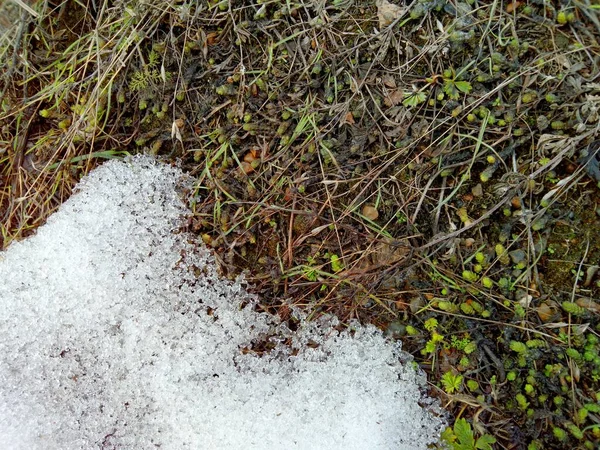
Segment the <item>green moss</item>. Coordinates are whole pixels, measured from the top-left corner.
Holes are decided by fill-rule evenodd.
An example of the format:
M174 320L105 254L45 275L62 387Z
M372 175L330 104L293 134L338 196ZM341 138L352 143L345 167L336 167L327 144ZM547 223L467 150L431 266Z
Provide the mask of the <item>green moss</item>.
M552 431L555 438L560 441L564 441L567 439L567 435L566 431L559 427L553 427L553 429Z
M524 343L516 341L511 341L509 345L511 350L518 353L526 353L527 351L527 347Z
M473 272L468 270L465 270L462 272L462 276L464 280L471 282L475 282L478 280L478 276L477 274Z

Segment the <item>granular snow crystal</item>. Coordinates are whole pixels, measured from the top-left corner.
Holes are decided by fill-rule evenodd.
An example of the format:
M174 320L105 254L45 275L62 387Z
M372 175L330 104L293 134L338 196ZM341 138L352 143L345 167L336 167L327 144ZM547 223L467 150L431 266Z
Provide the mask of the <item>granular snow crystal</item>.
M444 424L434 403L423 395L423 375L417 373L397 345L388 341L373 327L354 324L342 333L334 317L308 322L300 317L299 329L292 331L277 318L255 310L257 300L246 292L242 283L220 279L209 251L199 241L179 231L188 211L180 196L187 182L180 170L142 156L124 162L110 161L82 180L75 193L32 237L11 245L0 257L0 449L358 449L424 449L437 441ZM248 350L268 340L274 350L261 354Z

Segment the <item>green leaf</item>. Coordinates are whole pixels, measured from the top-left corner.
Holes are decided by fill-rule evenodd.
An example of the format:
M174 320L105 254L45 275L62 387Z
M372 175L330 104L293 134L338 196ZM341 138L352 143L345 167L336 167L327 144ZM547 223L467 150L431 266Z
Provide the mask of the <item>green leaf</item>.
M446 428L441 434L441 439L446 442L450 444L454 443L455 442L457 438L453 431L451 427L446 427Z
M479 388L479 384L477 381L473 380L468 380L467 383L467 387L468 387L470 391L474 391L478 389Z
M454 431L461 446L463 448L473 449L475 446L475 441L473 436L473 432L470 424L463 418L456 420L454 427Z
M470 83L466 81L455 81L454 84L457 89L461 92L465 94L469 94L472 89L472 87Z
M476 444L476 448L482 450L492 450L492 448L490 444L492 444L496 443L496 439L492 436L488 434L485 434L478 438Z
M425 93L420 91L414 93L403 100L402 104L406 107L416 106L422 103L426 100L427 97Z
M460 96L458 91L455 85L453 80L446 80L443 86L443 90L447 95L449 98L453 100L457 100Z
M441 381L444 387L444 389L448 394L452 394L454 392L459 390L462 385L463 377L462 375L456 374L456 375L449 371L442 376Z
M156 51L152 50L149 54L148 57L148 61L146 65L148 68L152 68L156 67L159 61L160 57L160 56Z
M317 272L313 269L309 267L305 267L304 270L304 275L306 278L308 280L313 282L317 280Z

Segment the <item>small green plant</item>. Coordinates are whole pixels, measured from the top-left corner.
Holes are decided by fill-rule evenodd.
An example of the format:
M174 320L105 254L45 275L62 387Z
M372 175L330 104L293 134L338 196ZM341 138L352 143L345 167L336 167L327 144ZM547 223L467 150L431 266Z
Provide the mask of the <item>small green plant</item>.
M418 91L410 93L406 93L406 98L402 102L403 106L408 107L412 107L417 106L426 101L427 97L426 93L422 91Z
M418 334L418 330L414 327L410 325L407 325L406 327L406 331L408 336L414 336Z
M438 301L437 306L440 310L445 311L451 313L456 313L460 310L459 306L449 301Z
M510 258L506 249L502 244L496 244L495 248L495 252L498 259L503 265L506 265L510 264Z
M307 257L307 261L308 265L304 266L303 273L304 277L309 281L313 282L317 280L317 271L314 267L316 263L316 259L318 256L318 254L314 256L315 257L309 256Z
M474 352L477 348L476 342L472 341L468 335L462 338L458 338L457 336L452 336L450 346L458 350L463 352L468 355Z
M515 398L520 409L525 410L529 407L530 403L529 403L524 395L520 393L518 393L515 397Z
M459 80L454 70L452 69L448 69L444 71L444 76L443 89L447 96L452 100L458 100L461 94L469 94L472 89L471 83L467 81Z
M159 54L153 50L149 53L147 62L143 65L142 70L136 71L133 73L129 82L129 86L132 91L142 91L146 90L152 86L160 83L161 81L166 83L171 80L172 76L170 72L161 71L158 67L159 63Z
M402 212L400 211L398 211L395 216L396 219L398 224L402 224L407 222L408 220L407 216Z
M477 274L473 272L468 270L464 270L462 273L462 275L463 279L469 282L476 282L478 279L479 278Z
M471 342L471 341L468 337L458 338L457 336L453 335L451 338L451 346L461 351L465 349Z
M460 390L462 386L463 380L463 376L459 374L455 374L450 371L448 371L441 377L441 381L443 386L446 393L451 394Z
M511 341L509 345L511 350L517 353L522 354L526 353L527 351L527 347L524 343L516 341Z
M563 301L561 305L564 311L572 315L576 316L580 316L585 315L586 311L586 309L573 302Z
M488 289L489 289L493 288L494 284L493 280L491 278L487 277L482 277L481 282L484 287Z
M432 86L441 84L444 94L439 95L441 99L445 95L451 100L458 100L463 93L465 95L470 93L472 89L472 86L470 82L462 80L461 76L464 71L464 69L457 74L454 69L445 69L442 75L435 75L424 80Z
M317 275L315 270L311 268L307 267L308 268L305 268L304 276L305 276L307 280L312 281L316 281L317 279Z
M345 268L342 262L338 256L334 254L331 254L330 257L331 266L332 270L336 273L341 271Z
M437 344L442 342L444 339L444 337L436 331L438 325L438 321L434 318L429 318L424 324L425 329L431 333L431 337L424 347L420 352L425 355L435 353L437 348Z
M431 319L426 320L424 324L425 329L428 331L432 331L436 329L438 325L438 323L437 319L433 318L429 318Z
M477 381L473 380L468 380L467 382L467 386L470 391L472 392L477 390L478 388L479 390L479 384Z
M496 440L493 436L486 434L482 435L476 440L470 423L466 419L462 418L456 421L453 428L448 427L442 434L442 438L449 446L453 450L492 450L491 444L495 444Z

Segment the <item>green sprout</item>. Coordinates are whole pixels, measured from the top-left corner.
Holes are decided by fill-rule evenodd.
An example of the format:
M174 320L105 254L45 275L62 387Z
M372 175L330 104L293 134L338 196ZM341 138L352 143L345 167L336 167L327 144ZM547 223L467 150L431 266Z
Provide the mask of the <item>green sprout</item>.
M459 391L462 386L463 376L459 374L453 374L450 370L442 376L441 381L443 385L445 391L449 394Z
M449 445L452 450L492 450L491 444L496 443L496 439L492 436L488 434L484 434L476 440L470 423L465 418L459 418L455 423L453 428L448 427L442 434L442 439Z

